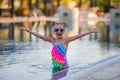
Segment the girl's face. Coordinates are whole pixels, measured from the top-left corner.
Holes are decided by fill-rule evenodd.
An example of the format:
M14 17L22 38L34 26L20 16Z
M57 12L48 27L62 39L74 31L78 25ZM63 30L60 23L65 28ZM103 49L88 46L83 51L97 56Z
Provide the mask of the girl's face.
M57 38L62 38L65 31L65 28L63 24L61 23L56 23L54 26L54 33L55 33Z

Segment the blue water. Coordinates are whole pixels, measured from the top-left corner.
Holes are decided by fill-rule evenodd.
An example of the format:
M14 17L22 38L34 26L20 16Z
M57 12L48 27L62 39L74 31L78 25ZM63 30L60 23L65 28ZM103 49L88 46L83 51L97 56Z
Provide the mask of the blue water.
M101 43L97 40L93 40L89 41L88 38L90 36L86 36L86 37L77 40L70 43L68 49L67 56L69 67L70 65L69 69L62 72L57 75L52 76L52 70L51 55L50 51L51 53L52 44L49 43L42 40L40 40L37 42L21 42L5 41L1 40L4 42L6 42L6 44L7 48L5 50L1 51L0 52L0 80L50 80L48 79L56 80L56 79L65 77L73 74L77 72L79 70L77 69L83 68L90 65L100 61L100 60L105 59L112 56L119 54L120 50L119 47L118 47L113 44L108 45L105 43ZM8 49L11 48L10 50Z

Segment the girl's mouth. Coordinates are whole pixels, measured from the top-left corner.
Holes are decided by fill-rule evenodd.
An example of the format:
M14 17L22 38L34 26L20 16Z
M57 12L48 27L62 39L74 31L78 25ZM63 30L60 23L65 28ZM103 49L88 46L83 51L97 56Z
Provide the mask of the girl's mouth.
M57 34L57 36L61 36L63 34Z

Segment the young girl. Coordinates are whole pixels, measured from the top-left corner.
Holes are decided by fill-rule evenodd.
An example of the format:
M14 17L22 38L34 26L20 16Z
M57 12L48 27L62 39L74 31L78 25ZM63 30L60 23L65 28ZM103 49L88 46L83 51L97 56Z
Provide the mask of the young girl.
M38 37L53 44L53 47L51 52L53 67L55 69L64 69L68 68L68 64L66 59L66 55L68 46L69 43L84 36L89 34L98 32L98 30L92 30L88 32L84 33L69 37L65 38L64 39L63 35L65 32L65 28L66 24L63 22L61 23L54 23L53 27L55 35L56 35L56 38L52 37L50 37L44 36L35 32L33 32L28 28L21 27L21 29L25 30L30 33L36 36L37 37Z

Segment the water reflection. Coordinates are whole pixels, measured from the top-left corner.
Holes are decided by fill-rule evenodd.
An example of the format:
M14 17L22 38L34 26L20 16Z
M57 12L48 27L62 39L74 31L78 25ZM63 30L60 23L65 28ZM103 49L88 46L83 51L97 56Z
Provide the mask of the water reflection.
M119 48L109 45L112 47L108 50L106 47L106 44L101 44L96 41L90 41L89 42L88 37L82 39L71 43L69 47L68 54L68 59L67 57L70 67L69 71L67 70L59 71L57 72L56 71L53 72L50 71L52 71L52 67L50 55L50 50L52 45L44 41L40 40L40 42L15 42L15 50L16 51L12 52L8 50L6 50L2 51L2 55L0 52L0 72L3 76L3 78L8 78L12 80L16 77L11 78L13 77L9 77L13 75L11 74L15 74L15 76L21 75L24 76L24 79L21 80L27 80L28 78L29 77L32 79L34 78L38 80L46 80L51 79L53 80L60 79L66 76L71 76L69 75L79 71L79 67L83 66L87 66L89 64L93 63L110 56L114 55L119 54ZM91 47L87 47L91 45L93 46ZM6 73L12 73L10 74L4 74ZM31 77L29 76L27 75L32 75ZM56 72L55 75L54 72L55 72ZM8 44L11 45L13 44ZM8 55L7 53L8 51ZM2 77L1 75L0 77ZM73 69L74 68L76 69ZM13 71L14 70L16 71ZM19 73L20 72L22 73Z
M24 26L22 22L21 24L15 23L17 24L5 24L7 25L1 24L0 27L0 40L14 40L16 42L24 41L25 42L34 41L38 42L39 40L38 38L33 36L27 32L19 29L21 28L19 27ZM90 33L89 38L90 40L99 38L100 41L101 39L101 41L110 43L110 41L112 42L119 43L119 35L118 31L119 27L117 27L118 25L118 23L119 22L115 23L114 23L116 20L117 19L118 19L120 18L116 18L115 17L115 21L110 23L111 24L107 24L106 26L105 22L97 22L96 27L100 30L100 34L95 34L91 35ZM30 29L37 32L38 33L48 36L53 36L52 29L52 22L47 22L46 26L45 23L41 21L42 22L37 22L29 23ZM117 34L116 34L115 30L116 28L117 30ZM81 31L85 29L80 28L81 30ZM114 28L115 26L115 29L112 29ZM117 20L118 21L120 21L118 20Z

